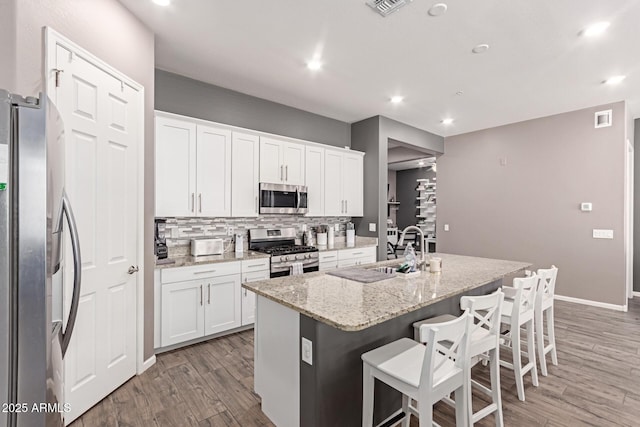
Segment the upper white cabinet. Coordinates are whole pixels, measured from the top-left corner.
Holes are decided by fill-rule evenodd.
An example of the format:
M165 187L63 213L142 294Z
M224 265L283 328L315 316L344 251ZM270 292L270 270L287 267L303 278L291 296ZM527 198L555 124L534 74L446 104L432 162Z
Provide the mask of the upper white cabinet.
M317 146L306 146L305 169L305 182L308 189L308 211L307 216L325 216L324 202L325 186L325 149Z
M303 185L305 182L305 145L297 143L288 142L266 137L260 137L260 182L277 183L282 183L294 185Z
M235 217L253 217L258 216L259 177L260 167L259 161L260 145L258 136L254 135L237 132L233 132L232 137L232 161L231 172L232 176L231 181L232 194L231 203L231 214Z
M161 116L156 116L156 216L161 217L192 216L231 216L231 131L214 127L197 124L186 119L177 119Z
M156 121L156 155L155 174L156 196L156 216L191 216L195 214L194 209L196 185L196 125L192 122L157 116Z
M324 177L325 189L324 193L325 211L325 216L363 216L363 154L346 151L326 150L325 155L325 172Z

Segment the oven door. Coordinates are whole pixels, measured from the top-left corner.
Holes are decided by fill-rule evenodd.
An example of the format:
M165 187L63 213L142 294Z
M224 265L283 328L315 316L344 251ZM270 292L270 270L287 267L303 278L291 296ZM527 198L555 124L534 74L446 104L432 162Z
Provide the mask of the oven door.
M260 183L260 214L302 214L306 213L308 209L307 196L307 187L303 186L280 184Z
M272 263L270 273L270 278L289 276L293 262L283 262L276 265ZM316 259L312 261L306 261L303 265L303 269L304 273L319 271L319 261L320 260Z

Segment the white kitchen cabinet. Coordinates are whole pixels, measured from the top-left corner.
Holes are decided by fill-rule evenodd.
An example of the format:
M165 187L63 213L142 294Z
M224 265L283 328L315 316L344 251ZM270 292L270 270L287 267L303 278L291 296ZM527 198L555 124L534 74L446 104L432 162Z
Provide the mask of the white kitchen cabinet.
M305 145L297 143L288 142L266 137L260 137L260 182L275 183L280 183L294 185L304 185L305 175Z
M242 326L243 326L255 323L256 294L246 289L242 289ZM243 272L242 277L242 282L247 283L264 280L268 280L270 277L270 273L268 269L268 263L267 265L267 269L260 271Z
M235 217L254 217L258 216L258 205L260 173L260 145L258 136L254 135L237 132L232 132L232 162L231 171L232 175L231 184L232 191L231 202L231 215Z
M338 268L343 268L368 264L375 263L377 259L377 252L376 247L367 247L363 248L357 248L338 250Z
M307 146L305 158L305 181L308 193L308 209L307 216L325 216L324 202L325 182L324 176L325 170L325 152L324 148L313 146Z
M197 124L197 148L196 152L197 178L196 184L197 192L196 208L198 216L215 217L229 217L231 213L231 166L231 131Z
M241 277L238 273L234 275L217 277L206 280L206 288L204 306L204 335L210 335L241 326Z
M363 216L363 158L361 154L347 151L325 150L325 216Z
M155 123L156 127L155 138L156 144L155 165L156 209L155 216L160 217L193 216L195 213L194 209L196 186L196 124L189 121L157 116Z
M338 268L338 251L323 251L319 253L319 271L326 271L333 270Z
M199 124L192 120L169 117L159 114L156 119L156 217L192 217L196 216L219 217L231 216L231 131L225 129Z
M205 331L203 297L204 288L202 287L207 285L198 279L194 281L180 282L162 285L162 311L161 346L167 346L197 338L202 337Z

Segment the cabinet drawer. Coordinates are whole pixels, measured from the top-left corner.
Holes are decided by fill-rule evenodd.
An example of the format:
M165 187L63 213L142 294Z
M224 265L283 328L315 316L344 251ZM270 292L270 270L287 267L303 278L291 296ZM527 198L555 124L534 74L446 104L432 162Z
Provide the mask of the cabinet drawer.
M319 255L319 262L320 264L330 262L336 262L338 258L338 251L327 251L325 252L320 252Z
M186 281L203 279L208 278L236 274L240 274L241 270L241 262L225 262L223 263L217 263L195 266L171 268L163 269L161 273L161 280L162 284Z
M357 258L371 258L376 259L376 247L366 247L364 248L360 248L346 249L338 251L338 260L345 260Z
M260 259L248 260L242 261L242 273L252 272L256 271L269 270L270 268L270 258L258 258ZM269 276L267 273L267 278Z
M320 262L319 265L319 271L326 271L333 270L338 268L338 266L337 255L335 260L330 260L326 262Z
M262 280L266 280L270 279L270 274L269 270L261 270L263 271L247 272L243 272L242 275L242 283L246 283L258 281Z

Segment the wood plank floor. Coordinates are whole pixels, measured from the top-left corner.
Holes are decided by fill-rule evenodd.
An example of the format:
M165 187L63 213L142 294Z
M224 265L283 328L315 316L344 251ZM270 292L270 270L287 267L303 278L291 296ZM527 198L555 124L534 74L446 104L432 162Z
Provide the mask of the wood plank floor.
M525 381L526 402L520 402L517 397L513 372L503 368L501 374L505 426L640 426L640 297L630 302L629 312L625 313L556 301L556 330L559 366L549 365L549 377L540 377L540 386L534 388L528 375ZM133 378L73 423L72 427L113 426L273 426L260 409L260 398L252 392L253 372L253 331L247 331L159 355L155 365L142 375ZM435 420L443 426L455 426L453 409L438 403L435 407ZM474 368L473 377L488 384L488 369L479 365ZM475 425L494 426L493 415ZM474 393L474 406L479 407L484 397ZM412 425L419 425L414 418Z

